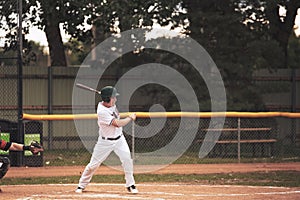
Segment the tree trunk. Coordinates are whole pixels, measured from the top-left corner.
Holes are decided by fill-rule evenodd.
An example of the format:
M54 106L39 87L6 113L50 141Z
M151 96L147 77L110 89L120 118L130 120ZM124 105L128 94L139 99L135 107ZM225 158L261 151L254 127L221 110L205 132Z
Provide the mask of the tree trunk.
M285 5L287 10L286 16L283 21L281 19L279 13L279 7L277 3L272 1L273 2L268 2L268 6L266 11L268 18L270 22L270 28L272 37L278 42L284 54L284 59L283 57L284 64L284 68L288 68L288 45L289 39L293 31L294 24L296 15L297 15L297 11L300 6L300 1L298 0L290 0L292 1L288 1Z
M47 25L45 27L45 31L49 47L49 51L51 63L51 66L67 66L65 51L61 35L59 25L59 23L47 23Z

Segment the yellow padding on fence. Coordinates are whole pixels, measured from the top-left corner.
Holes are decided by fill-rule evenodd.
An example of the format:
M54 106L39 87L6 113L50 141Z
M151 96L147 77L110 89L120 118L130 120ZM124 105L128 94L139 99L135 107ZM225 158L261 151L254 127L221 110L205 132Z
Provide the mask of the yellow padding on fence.
M136 112L137 118L166 118L164 117L173 118L185 117L200 118L224 117L237 118L258 118L277 117L300 118L300 113L282 112ZM29 114L23 113L23 119L32 120L39 120L43 121L50 120L62 120L93 119L97 119L97 114L74 114L76 115L70 114L46 114L42 115L38 114ZM120 113L121 118L127 117L129 113Z
M36 114L27 114L23 113L23 119L32 120L39 120L43 121L50 120L67 120L84 119L93 119L97 118L97 115L95 114L79 114L75 115L71 114Z

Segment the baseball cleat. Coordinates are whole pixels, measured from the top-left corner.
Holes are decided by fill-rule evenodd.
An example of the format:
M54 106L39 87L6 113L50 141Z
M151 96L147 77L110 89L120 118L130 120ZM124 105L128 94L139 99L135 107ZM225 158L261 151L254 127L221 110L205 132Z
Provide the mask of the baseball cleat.
M127 187L128 192L133 194L137 194L138 192L138 191L135 186L136 185L131 185L133 186Z
M84 188L79 187L74 191L77 193L82 193L84 189Z

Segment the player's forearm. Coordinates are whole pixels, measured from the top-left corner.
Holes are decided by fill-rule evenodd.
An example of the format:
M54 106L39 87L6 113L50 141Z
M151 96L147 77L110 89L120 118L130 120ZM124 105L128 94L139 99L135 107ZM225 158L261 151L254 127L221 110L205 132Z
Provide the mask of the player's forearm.
M112 124L117 127L121 127L125 126L130 122L132 121L132 118L128 117L121 119L115 119Z
M9 150L16 151L23 151L23 149L24 145L22 144L15 143L13 142L10 147Z

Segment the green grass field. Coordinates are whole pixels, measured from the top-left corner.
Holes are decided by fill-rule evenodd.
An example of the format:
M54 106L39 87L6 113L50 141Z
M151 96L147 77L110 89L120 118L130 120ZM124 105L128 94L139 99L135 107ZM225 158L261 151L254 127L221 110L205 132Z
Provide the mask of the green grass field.
M69 150L65 151L59 150L53 150L51 151L45 151L43 160L45 166L72 166L85 165L89 162L91 155L89 151L83 150ZM198 158L198 153L192 152L187 152L176 160L173 164L208 164L215 163L213 164L228 163L238 163L237 157L224 158L212 157L201 159ZM300 162L300 157L292 155L291 156L277 157L256 157L258 158L241 157L241 163L259 163L264 162L268 163L285 162ZM115 163L119 166L119 160L120 159L116 158ZM139 164L138 160L137 158L135 164Z
M200 175L196 174L183 175L173 174L163 174L159 175L153 174L139 174L135 175L135 178L138 183L149 182L179 182L184 183L191 184L232 185L240 185L263 186L293 187L300 187L300 172L292 171L277 171L275 172L271 172L265 173L261 172L249 173L241 173L219 174ZM67 177L49 177L7 178L4 177L1 181L1 185L8 185L31 184L57 184L78 183L80 176L69 176ZM97 183L124 183L124 175L95 175L92 180L92 182Z

